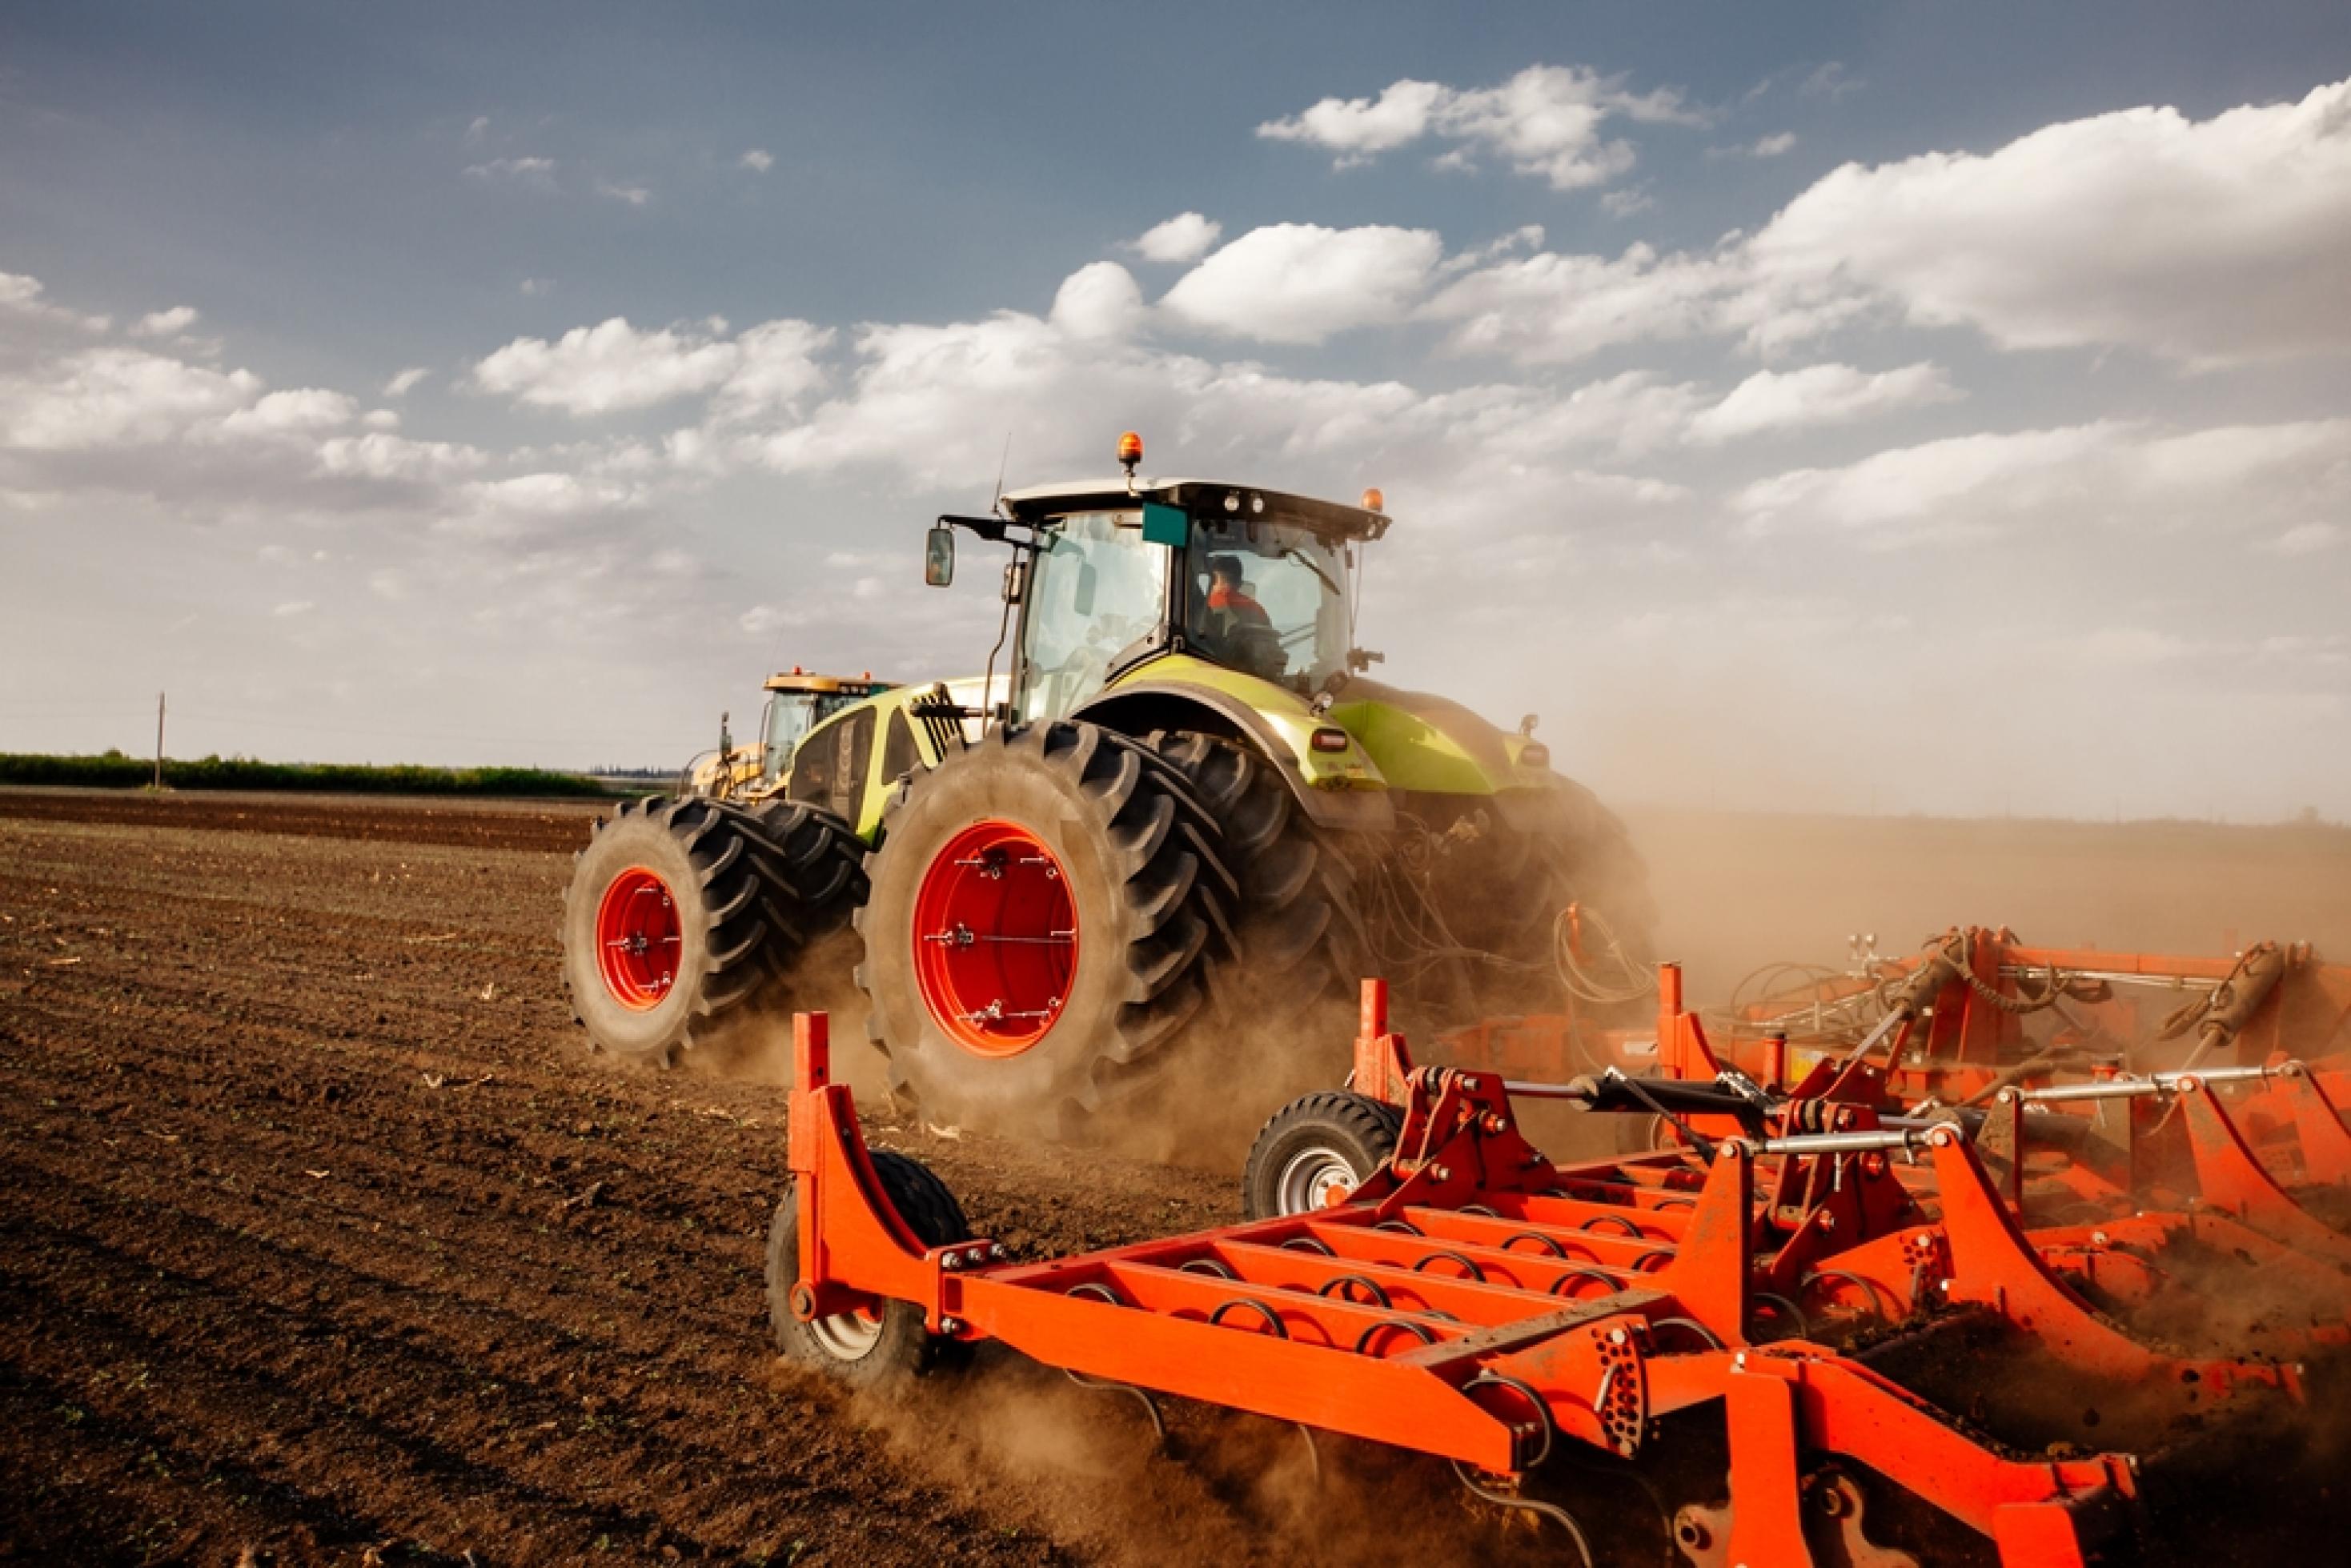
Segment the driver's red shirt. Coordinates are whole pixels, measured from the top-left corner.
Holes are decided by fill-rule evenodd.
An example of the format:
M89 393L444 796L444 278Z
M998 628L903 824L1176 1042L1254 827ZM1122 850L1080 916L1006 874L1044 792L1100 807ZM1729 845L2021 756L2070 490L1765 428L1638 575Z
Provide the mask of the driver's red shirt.
M1228 587L1221 581L1212 587L1207 601L1209 608L1227 611L1240 616L1252 619L1259 624L1270 624L1270 617L1259 603L1239 589Z

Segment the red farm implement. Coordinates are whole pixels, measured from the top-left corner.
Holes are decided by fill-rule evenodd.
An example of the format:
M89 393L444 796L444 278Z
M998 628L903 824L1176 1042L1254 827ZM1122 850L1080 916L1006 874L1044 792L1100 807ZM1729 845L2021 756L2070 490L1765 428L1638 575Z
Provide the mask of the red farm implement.
M1491 1071L1415 1066L1368 984L1353 1094L1309 1096L1270 1124L1251 1163L1296 1175L1313 1205L1227 1228L1047 1261L1017 1261L967 1232L950 1196L917 1165L864 1148L847 1089L831 1082L823 1019L799 1019L790 1153L797 1190L779 1207L769 1254L771 1299L779 1343L855 1380L904 1371L970 1342L995 1341L1079 1377L1200 1402L1451 1460L1473 1492L1554 1521L1562 1551L1582 1558L1747 1564L2126 1562L2196 1535L2196 1518L2149 1531L2144 1503L2194 1495L2197 1455L2224 1430L2297 1428L2351 1306L2351 1275L2307 1250L2248 1233L2302 1299L2252 1323L2199 1318L2211 1284L2171 1265L2191 1254L2223 1278L2242 1265L2231 1219L2191 1214L2128 1214L2113 1224L2028 1233L2013 1202L2021 1154L2002 1168L1986 1159L1988 1117L1923 1121L1860 1099L1797 1111L1723 1103L1721 1082L1646 1084L1681 1145L1593 1165L1554 1166L1520 1135L1512 1089L1593 1102L1594 1086L1511 1086ZM1285 1126L1387 1133L1388 1153L1357 1184L1335 1178ZM1590 1466L1615 1467L1595 1493Z

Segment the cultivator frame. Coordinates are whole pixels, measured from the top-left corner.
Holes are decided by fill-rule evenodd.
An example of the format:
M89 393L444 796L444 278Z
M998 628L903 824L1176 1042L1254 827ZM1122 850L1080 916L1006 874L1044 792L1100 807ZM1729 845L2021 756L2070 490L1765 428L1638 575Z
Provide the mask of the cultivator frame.
M2027 1233L2012 1201L2024 1159L1998 1174L1963 1119L1926 1124L1856 1101L1789 1113L1757 1135L1752 1117L1688 1126L1694 1146L1586 1166L1554 1166L1519 1134L1512 1093L1580 1093L1454 1068L1418 1068L1386 1023L1384 986L1366 983L1354 1088L1403 1108L1395 1158L1333 1207L1040 1262L1014 1261L986 1239L925 1249L888 1203L859 1131L848 1088L831 1082L825 1019L798 1019L791 1127L799 1248L789 1311L804 1322L873 1308L877 1297L913 1304L935 1335L1000 1342L1074 1375L1215 1405L1449 1458L1478 1494L1574 1521L1522 1490L1557 1444L1574 1441L1626 1460L1662 1439L1667 1417L1719 1403L1728 1441L1728 1498L1688 1503L1669 1522L1676 1543L1695 1563L1794 1565L1831 1557L1874 1552L1844 1460L1873 1471L1992 1543L2004 1564L2085 1564L2133 1529L2139 1459L2124 1451L2028 1458L1999 1449L1959 1421L1812 1333L1805 1303L1825 1317L1863 1310L1891 1323L1963 1308L2030 1337L2064 1364L2189 1409L2301 1397L2303 1368L2274 1357L2343 1343L2345 1278L2286 1242L2267 1249L2327 1298L2326 1321L2283 1332L2264 1357L2186 1354L2133 1337L2081 1292L2084 1281L2114 1296L2147 1284L2145 1254L2188 1229L2225 1245L2246 1227L2217 1215L2119 1215L2112 1225Z

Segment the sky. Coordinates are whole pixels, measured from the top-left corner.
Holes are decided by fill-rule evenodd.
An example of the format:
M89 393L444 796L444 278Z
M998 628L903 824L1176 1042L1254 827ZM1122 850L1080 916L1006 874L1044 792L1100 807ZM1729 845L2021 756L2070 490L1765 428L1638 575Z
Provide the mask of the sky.
M1144 433L1146 470L1350 498L1376 484L1398 522L1370 563L1359 635L1393 683L1448 693L1505 725L1533 713L1560 768L1625 801L1825 810L2272 820L2351 806L2351 6L2306 5L17 5L0 8L0 751L146 749L166 689L174 756L666 767L755 722L760 676L790 664L913 680L977 672L995 632L994 574L972 540L956 589L922 586L922 529L1008 486L1111 473L1120 431Z

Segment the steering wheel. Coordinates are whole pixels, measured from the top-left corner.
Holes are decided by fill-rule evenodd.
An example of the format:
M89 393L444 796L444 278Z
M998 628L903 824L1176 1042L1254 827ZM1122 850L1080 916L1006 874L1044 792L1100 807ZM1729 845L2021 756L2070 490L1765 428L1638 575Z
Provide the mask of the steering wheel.
M1288 662L1282 635L1269 625L1249 622L1230 628L1227 640L1234 664L1253 674L1276 676L1285 669Z

